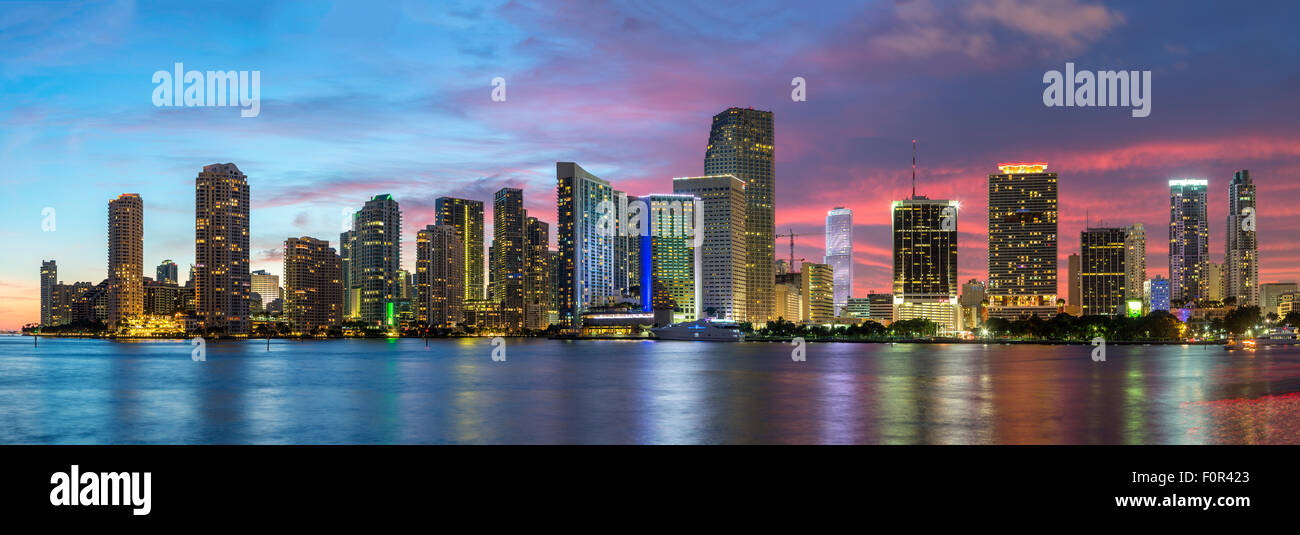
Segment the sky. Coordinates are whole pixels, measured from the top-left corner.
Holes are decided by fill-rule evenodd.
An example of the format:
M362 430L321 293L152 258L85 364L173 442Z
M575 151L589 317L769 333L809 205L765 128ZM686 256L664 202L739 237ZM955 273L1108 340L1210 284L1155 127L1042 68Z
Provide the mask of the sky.
M555 161L573 161L631 194L670 192L672 177L701 175L711 116L732 105L774 112L777 231L797 233L795 257L821 260L826 212L839 205L854 210L855 296L890 287L889 202L910 195L912 139L918 139L918 194L959 201L959 277L986 279L987 175L1002 161L1042 161L1059 174L1060 262L1075 251L1084 225L1146 225L1148 276L1167 275L1168 179L1209 179L1211 258L1222 259L1228 181L1237 169L1249 169L1257 184L1262 282L1300 280L1300 20L1295 2L1100 2L1093 0L918 0L891 2L695 2L52 2L0 3L0 330L39 320L39 262L54 258L64 283L105 279L107 202L123 192L140 193L145 203L145 276L165 258L186 267L193 262L193 180L205 164L233 162L249 177L253 268L281 272L283 242L289 236L314 236L336 244L344 216L375 194L392 193L403 209L403 265L414 266L414 230L434 222L433 201L441 195L485 200L501 187L522 187L529 214L555 223ZM1151 115L1135 119L1126 108L1045 107L1043 75L1070 62L1080 70L1150 70ZM231 107L155 107L153 74L179 62L188 70L260 71L261 114L247 118ZM793 77L806 80L806 101L791 100ZM496 77L505 79L505 102L491 99ZM789 256L788 241L781 239L777 258Z

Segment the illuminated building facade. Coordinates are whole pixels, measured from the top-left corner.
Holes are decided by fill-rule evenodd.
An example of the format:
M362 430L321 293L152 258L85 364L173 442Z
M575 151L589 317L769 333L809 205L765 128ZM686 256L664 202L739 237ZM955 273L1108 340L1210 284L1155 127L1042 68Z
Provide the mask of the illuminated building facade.
M196 179L196 248L194 273L195 289L195 309L199 328L206 331L212 329L227 334L246 334L250 331L249 304L251 289L249 266L249 190L246 177L233 163L206 165Z
M550 238L549 224L531 216L526 218L524 241L525 246L524 279L524 328L536 330L544 329L550 324L551 296L552 292L549 243Z
M1128 293L1126 286L1127 277L1125 260L1126 256L1126 239L1128 234L1125 228L1089 228L1081 232L1081 245L1079 281L1081 292L1082 315L1109 315L1122 314Z
M704 175L732 175L745 183L746 219L746 318L760 327L773 317L774 251L775 228L774 209L774 125L772 112L733 107L714 116L705 156Z
M1124 264L1125 274L1125 299L1130 300L1144 300L1143 284L1146 280L1146 235L1144 226L1139 223L1126 227Z
M491 298L502 303L508 309L522 311L524 300L526 250L525 239L526 214L523 205L523 193L521 189L511 188L502 188L495 193L493 207L493 249L494 257L491 262Z
M56 261L52 260L42 262L40 274L40 326L47 326L58 325L53 321L54 309L54 297L55 288L58 284L57 267Z
M840 316L852 293L853 281L853 211L843 207L837 207L827 213L825 224L825 263L831 265L834 271L834 297L835 315Z
M250 272L250 280L252 292L259 295L263 304L267 304L282 297L280 283L280 277L274 274L269 273L264 270L258 270Z
M464 284L464 299L481 299L484 295L485 275L484 264L484 203L480 201L447 197L441 197L435 200L436 220L437 225L447 225L456 229L457 237L461 242L461 247L464 259L461 263L465 273L461 278Z
M1256 210L1256 189L1248 169L1235 172L1228 189L1228 210L1225 241L1224 298L1233 297L1238 306L1259 305L1258 247L1256 227L1257 217Z
M615 205L614 191L609 182L599 178L572 162L557 162L557 238L561 264L557 307L559 319L564 326L577 329L582 314L588 307L605 305L618 296L615 283L614 271L616 226L600 229L603 214L599 210L603 202L608 206Z
M1207 210L1207 195L1208 181L1201 179L1170 180L1171 200L1169 236L1169 265L1172 301L1189 303L1206 298L1208 282L1206 272L1209 261L1208 245L1209 237Z
M292 330L297 333L308 334L320 334L332 327L337 327L342 324L343 310L343 296L341 259L327 241L309 237L287 238L284 245L284 280L283 309Z
M178 265L170 259L162 261L156 268L156 280L161 283L179 284L178 273Z
M650 212L648 223L651 229L651 260L652 310L671 310L673 323L697 320L700 308L699 268L697 250L694 244L696 213L695 196L688 194L655 194L647 197Z
M989 316L1013 320L1026 315L1033 315L1046 319L1056 314L1058 221L1057 174L1046 172L1047 163L1013 163L999 165L999 172L988 176L989 231L988 236L988 282Z
M126 319L143 313L143 202L138 194L123 194L108 203L108 270L109 292L107 324L116 330Z
M801 281L802 321L814 323L830 323L835 316L834 311L834 296L833 292L834 274L832 266L818 263L804 262L801 266Z
M701 311L705 316L736 321L746 321L746 260L747 246L745 220L746 212L745 183L732 175L673 178L674 194L692 195L701 200L703 212L703 240L699 263L700 269Z
M957 271L958 231L957 223L958 202L949 200L931 200L921 195L893 202L891 208L893 251L893 320L927 319L940 325L942 330L953 331L961 329Z
M417 256L415 276L415 317L418 325L441 328L451 328L464 322L463 314L465 285L463 279L465 275L463 244L455 227L448 225L430 225L417 232Z
M359 280L355 282L360 288L359 319L371 328L393 328L397 327L398 297L400 290L399 276L401 255L401 215L398 202L389 194L380 194L366 202L354 218L355 244L351 252L354 272Z

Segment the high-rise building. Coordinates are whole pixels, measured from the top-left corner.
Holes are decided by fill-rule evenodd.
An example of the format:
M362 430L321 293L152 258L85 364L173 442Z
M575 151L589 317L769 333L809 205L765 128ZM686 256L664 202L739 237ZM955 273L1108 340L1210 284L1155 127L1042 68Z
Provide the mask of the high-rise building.
M58 284L56 260L42 261L40 284L40 326L47 326L58 325L53 320L55 304L55 288Z
M983 323L984 302L987 296L986 284L976 279L971 279L962 285L958 303L961 308L963 328L970 329Z
M258 294L264 304L282 298L280 283L280 277L263 270L250 271L250 281L252 292ZM311 239L315 242L320 240ZM286 255L289 251L286 248Z
M1081 307L1082 291L1080 277L1082 266L1079 254L1075 253L1071 253L1067 258L1067 307Z
M436 221L438 225L449 225L456 229L464 259L461 263L465 272L461 278L465 286L463 296L465 300L480 299L484 296L485 275L484 264L484 203L480 201L447 197L440 197L435 201Z
M1152 311L1160 310L1167 311L1171 310L1170 293L1171 288L1169 279L1158 275L1146 282L1144 291L1147 308Z
M560 300L560 295L558 283L563 277L565 268L565 264L559 250L548 250L548 256L547 265L550 276L549 282L551 323L558 323L558 308Z
M398 296L400 289L399 275L401 256L401 215L398 202L389 194L381 194L373 197L365 203L354 219L355 244L351 252L354 272L360 281L356 281L360 289L360 319L370 328L392 328L397 326Z
M573 162L557 162L557 239L562 263L561 278L557 283L559 296L558 311L560 321L567 327L578 328L582 313L591 307L607 305L618 296L614 276L614 257L616 226L601 227L602 216L609 217L610 213L601 214L602 202L606 207L615 205L614 191L610 183L591 174Z
M143 310L145 315L171 315L178 311L181 305L181 288L172 282L146 280L143 287L144 291Z
M651 231L651 260L652 310L671 310L673 322L691 321L697 319L701 311L700 282L697 249L694 244L696 198L689 194L654 194L646 197L650 211L648 221Z
M802 315L804 320L814 323L828 323L835 317L834 310L834 296L833 292L834 274L833 268L828 264L805 262L801 265L802 281L801 295L803 311Z
M339 250L341 266L341 274L343 298L343 317L345 321L359 320L360 308L360 297L359 278L356 273L356 265L353 261L352 251L356 241L356 234L352 229L340 233L340 245ZM351 218L355 220L356 213Z
M525 255L524 302L524 327L533 330L545 329L550 323L549 312L551 308L551 275L549 247L549 224L531 216L525 220Z
M1226 294L1226 269L1227 265L1223 263L1206 262L1206 299L1210 301L1221 303L1225 300Z
M156 280L160 283L169 283L175 285L179 285L178 272L178 265L170 259L162 261L156 268Z
M887 325L894 320L894 303L893 295L889 293L869 293L867 298L869 303L870 317L873 321Z
M774 124L772 112L732 107L714 116L705 156L704 175L732 175L745 183L747 243L746 252L746 296L747 300L746 315L750 322L760 325L773 318L774 250L775 229L774 206Z
M701 312L706 316L737 321L746 321L747 284L746 261L747 248L745 218L746 214L745 183L733 175L673 178L674 193L692 195L702 203L704 229L700 263Z
M1125 262L1127 251L1126 244L1127 232L1125 228L1110 227L1106 228L1089 228L1081 232L1081 245L1079 281L1081 291L1082 315L1114 315L1123 313L1125 301L1128 294L1125 286L1127 278Z
M246 176L232 163L206 165L196 179L195 271L195 306L199 327L205 331L212 329L229 334L246 334L250 332L249 305L251 286L249 267L249 227L250 195Z
M938 323L944 330L952 331L961 329L957 272L958 235L957 218L958 202L949 200L932 200L922 196L913 195L910 199L892 202L891 210L893 251L893 319L898 321L922 318Z
M1256 188L1247 169L1235 172L1228 189L1228 211L1226 227L1225 248L1224 298L1233 298L1239 306L1259 305L1258 248L1256 226Z
M1126 227L1124 266L1125 270L1125 298L1129 300L1135 299L1139 300L1143 299L1143 284L1146 280L1146 236L1144 227L1140 222Z
M839 316L852 292L853 282L853 211L843 207L836 207L827 213L825 225L825 263L831 265L834 271L834 297L835 315Z
M989 203L988 265L989 277L989 316L1015 320L1024 315L1033 315L1045 318L1056 315L1058 219L1058 174L1046 172L1047 163L1011 163L998 165L1000 173L990 174L988 181Z
M440 328L451 328L464 322L463 312L465 285L463 279L466 273L463 265L465 258L461 236L453 225L429 225L417 232L417 259L415 275L415 310L416 320L419 325Z
M1209 261L1208 245L1209 237L1207 210L1207 193L1208 181L1200 179L1169 180L1171 203L1169 234L1169 264L1172 301L1189 303L1206 298L1206 265Z
M779 319L796 323L803 321L802 285L801 274L795 273L800 279L797 283L784 280L774 283L774 300L775 308L774 315Z
M1297 282L1277 282L1275 283L1264 283L1259 286L1260 299L1259 304L1261 310L1261 314L1266 316L1270 313L1278 313L1279 298L1282 294L1298 292Z
M342 325L343 298L341 259L327 241L309 237L287 238L284 248L284 277L283 312L294 332L306 334L319 334L325 330ZM267 293L262 296L268 303L273 299L266 297L274 295L270 288L262 287ZM279 288L278 278L274 282L276 292Z
M502 303L505 310L517 311L521 321L524 299L526 248L525 240L526 214L523 205L523 190L514 188L502 188L495 193L493 207L493 251L495 255L491 263L492 299Z
M123 194L108 203L108 270L109 292L107 325L115 329L130 317L143 314L143 203L139 194Z

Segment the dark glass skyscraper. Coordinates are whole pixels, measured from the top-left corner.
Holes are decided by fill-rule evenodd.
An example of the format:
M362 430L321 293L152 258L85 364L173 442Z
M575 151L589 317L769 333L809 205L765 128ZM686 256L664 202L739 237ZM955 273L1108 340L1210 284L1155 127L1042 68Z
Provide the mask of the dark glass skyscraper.
M1079 283L1082 294L1081 303L1083 315L1107 315L1120 314L1127 295L1126 282L1126 242L1129 231L1125 228L1089 228L1081 233L1081 245Z
M1238 305L1259 305L1258 252L1256 225L1256 190L1248 170L1236 171L1228 189L1228 209L1225 241L1224 298L1234 298Z
M775 237L774 208L774 124L772 112L741 108L729 108L713 117L705 158L704 175L732 175L745 183L747 243L746 260L746 319L756 324L763 324L774 318L774 241Z
M961 328L958 300L957 257L958 248L957 202L949 200L931 200L921 195L906 200L894 201L891 208L893 251L893 320L898 321L923 318L939 323L946 330L957 330Z
M1058 174L1046 172L1047 163L999 163L999 173L990 174L988 180L989 203L988 264L989 278L988 293L990 317L1017 319L1024 315L1034 315L1045 318L1056 315L1058 218Z
M1206 298L1207 292L1209 255L1208 250L1209 233L1207 211L1207 195L1208 181L1203 179L1170 180L1171 202L1169 237L1169 262L1171 297L1172 301L1190 302Z
M493 206L493 251L495 255L491 263L492 299L502 303L504 308L521 312L524 298L525 246L525 221L527 216L523 206L523 190L514 188L503 188L495 192Z

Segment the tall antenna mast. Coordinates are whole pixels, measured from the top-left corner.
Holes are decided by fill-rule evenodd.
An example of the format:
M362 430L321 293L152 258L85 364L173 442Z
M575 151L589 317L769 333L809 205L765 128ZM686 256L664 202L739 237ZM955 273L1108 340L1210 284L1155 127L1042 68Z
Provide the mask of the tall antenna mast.
M912 171L912 194L911 198L914 199L916 198L915 182L916 180L916 143L917 141L914 137L913 142L913 148Z

